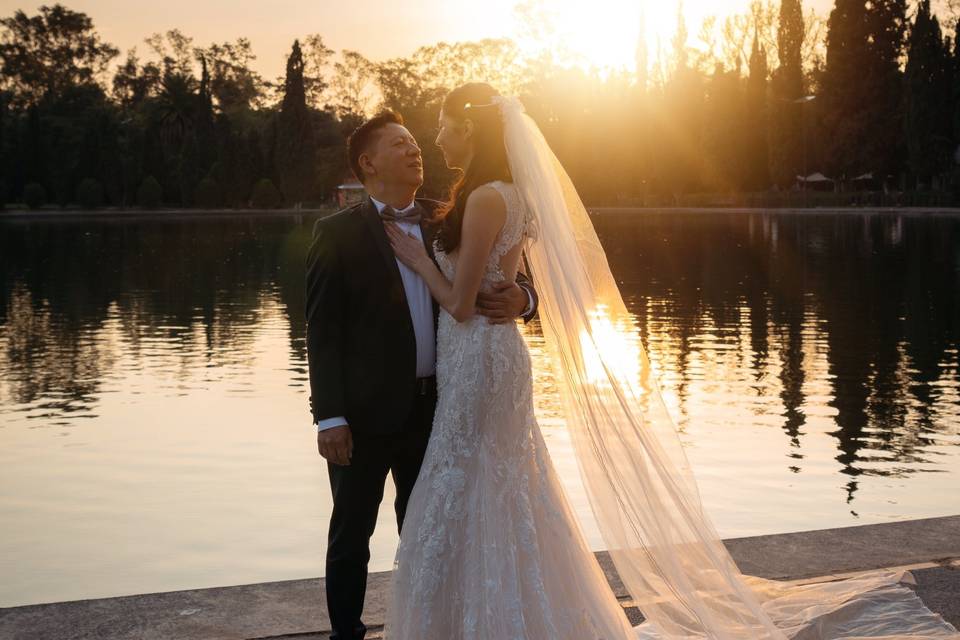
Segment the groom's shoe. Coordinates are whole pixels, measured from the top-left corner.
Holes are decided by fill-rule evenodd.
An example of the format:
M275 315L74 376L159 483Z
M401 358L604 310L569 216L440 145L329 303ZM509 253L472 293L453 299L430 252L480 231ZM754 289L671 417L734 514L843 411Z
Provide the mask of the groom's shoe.
M330 636L329 640L363 640L366 634L367 629L366 626L361 623L359 626L355 627L351 635L341 635L334 633Z

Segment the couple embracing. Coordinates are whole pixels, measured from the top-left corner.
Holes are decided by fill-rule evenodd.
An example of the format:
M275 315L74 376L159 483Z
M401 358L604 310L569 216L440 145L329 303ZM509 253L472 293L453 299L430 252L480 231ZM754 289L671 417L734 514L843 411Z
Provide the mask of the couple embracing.
M307 339L312 412L320 455L326 459L333 498L326 562L327 602L334 640L364 638L362 617L369 547L388 473L396 485L395 512L400 533L384 635L391 640L620 640L628 638L847 638L898 634L902 637L954 637L955 630L923 606L895 573L877 572L860 579L800 589L741 575L704 512L673 425L665 410L641 346L628 347L623 335L629 317L585 208L542 134L516 98L504 97L486 83L470 83L451 91L443 101L436 141L448 165L463 172L447 203L415 198L424 176L420 147L397 114L383 113L360 126L347 142L350 166L369 194L361 204L317 221L307 263ZM588 498L621 579L646 620L632 627L587 543L560 485L535 418L530 356L515 319L529 320L539 314Z

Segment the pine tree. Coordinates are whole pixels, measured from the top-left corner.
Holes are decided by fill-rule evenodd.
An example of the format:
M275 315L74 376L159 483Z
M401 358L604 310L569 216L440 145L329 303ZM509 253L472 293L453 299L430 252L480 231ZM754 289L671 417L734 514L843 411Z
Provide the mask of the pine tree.
M950 118L949 53L946 49L937 17L931 14L930 0L920 0L908 40L908 55L905 73L905 129L909 166L912 176L918 183L927 184L946 167L946 160L949 154Z
M773 75L772 91L775 107L771 124L774 153L771 158L772 172L777 183L785 188L794 183L795 176L803 172L803 104L797 102L804 94L804 87L802 63L802 47L804 35L804 21L800 0L781 0L777 36L779 64Z
M277 170L280 188L286 202L297 206L310 195L318 176L316 143L311 121L311 114L306 104L304 80L304 61L299 41L295 41L287 63L284 95L277 123L275 166Z
M759 31L755 30L754 41L749 62L749 75L747 89L746 125L747 145L747 153L744 186L747 190L760 190L768 188L770 184L770 175L768 159L769 154L768 145L767 80L768 72L765 48L760 44Z

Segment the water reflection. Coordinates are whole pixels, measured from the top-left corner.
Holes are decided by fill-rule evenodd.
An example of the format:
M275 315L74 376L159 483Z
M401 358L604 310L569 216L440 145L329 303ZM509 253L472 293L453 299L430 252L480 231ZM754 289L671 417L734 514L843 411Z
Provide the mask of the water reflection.
M308 422L302 273L311 217L265 217L0 221L0 527L0 564L10 578L0 589L0 605L320 575L329 495ZM885 214L608 213L594 219L632 318L626 343L641 342L702 488L704 502L724 536L815 528L960 512L960 350L960 217ZM575 465L559 419L554 373L547 367L536 322L523 329L534 354L538 415L580 514L589 512L575 484ZM388 507L374 540L374 568L389 568L395 539Z
M960 227L956 218L892 215L676 214L604 217L599 226L615 275L628 296L628 307L637 317L643 341L661 370L664 389L675 397L681 425L689 423L689 403L702 403L693 390L706 384L708 392L729 394L729 401L769 418L772 399L778 399L777 421L794 449L792 471L802 469L802 441L810 410L831 412L837 459L845 476L848 502L853 499L861 475L899 475L933 470L945 452L935 448L957 436L957 341L960 328Z
M139 391L187 393L204 388L203 368L242 366L249 361L267 300L275 300L287 321L290 384L302 386L306 380L301 269L309 233L290 219L197 220L188 218L161 222L41 222L4 224L0 258L3 290L0 299L0 335L3 341L1 399L6 412L13 404L20 411L48 410L45 414L30 414L51 421L83 414L95 418L98 390L104 379L118 374L116 363L122 341L122 355L135 370L150 369L158 375L158 388Z

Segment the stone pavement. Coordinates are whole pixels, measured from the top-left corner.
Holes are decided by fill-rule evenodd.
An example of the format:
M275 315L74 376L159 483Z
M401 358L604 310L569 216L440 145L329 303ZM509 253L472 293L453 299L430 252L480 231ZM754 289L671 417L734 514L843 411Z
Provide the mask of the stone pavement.
M23 606L0 609L0 637L4 640L220 640L316 640L328 638L329 627L324 604L324 580L318 578ZM946 517L732 539L724 541L742 572L767 578L796 581L832 579L860 571L886 567L908 567L917 582L916 590L926 605L960 629L960 515ZM371 574L364 618L374 632L367 639L378 638L384 615L389 573ZM615 591L635 624L640 620L639 612L630 603L606 553L597 555Z

